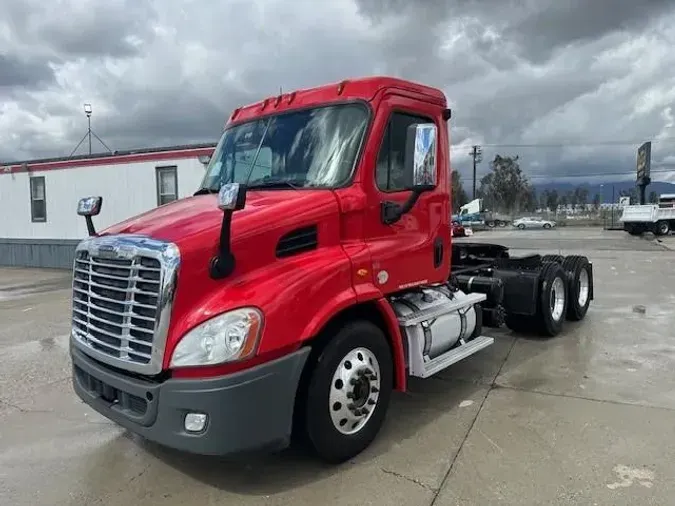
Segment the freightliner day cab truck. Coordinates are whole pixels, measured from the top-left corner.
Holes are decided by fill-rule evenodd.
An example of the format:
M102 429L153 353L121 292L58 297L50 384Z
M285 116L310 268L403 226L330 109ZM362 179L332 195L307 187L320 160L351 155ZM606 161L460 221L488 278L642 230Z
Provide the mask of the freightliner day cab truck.
M234 454L256 450L275 451L288 445L297 436L326 461L341 462L358 454L373 441L383 422L392 391L405 391L408 377L428 377L494 343L483 329L505 324L512 329L549 336L560 333L566 320L583 320L593 296L593 265L583 256L510 257L506 247L490 244L452 244L450 231L449 108L441 90L394 78L372 77L283 94L233 111L208 166L202 186L194 195L160 207L96 233L92 218L101 212L102 196L84 198L77 204L91 234L75 248L71 351L74 391L88 405L130 431L162 445L198 454Z

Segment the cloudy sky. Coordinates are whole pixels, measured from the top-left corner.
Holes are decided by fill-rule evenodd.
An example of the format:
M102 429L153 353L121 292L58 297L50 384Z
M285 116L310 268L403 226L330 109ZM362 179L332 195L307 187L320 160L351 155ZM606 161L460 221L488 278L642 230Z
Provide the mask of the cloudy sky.
M105 0L1 0L0 5L0 161L68 155L87 130L82 103L93 104L92 128L113 150L216 140L227 115L235 106L294 88L317 85L359 75L390 74L443 88L452 105L453 165L463 176L470 173L469 145L484 144L485 160L478 170L480 176L495 153L520 155L523 167L536 179L546 175L614 173L634 174L636 150L642 140L653 140L653 170L675 167L675 3L670 0L343 0Z

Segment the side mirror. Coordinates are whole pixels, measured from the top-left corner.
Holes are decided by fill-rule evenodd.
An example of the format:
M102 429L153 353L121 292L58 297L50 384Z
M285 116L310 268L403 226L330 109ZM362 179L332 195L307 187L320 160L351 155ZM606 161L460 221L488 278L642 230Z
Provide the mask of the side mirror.
M420 192L427 191L435 188L437 180L437 162L436 158L437 150L437 128L435 124L431 123L424 124L415 124L408 127L406 138L405 162L406 172L412 173L413 181L412 180L413 190Z
M404 158L404 166L406 174L411 174L412 180L411 195L403 205L388 201L382 202L381 209L381 218L383 223L388 225L397 222L403 215L411 210L422 193L434 189L437 182L437 162L436 158L437 148L437 127L434 123L412 124L407 128Z
M100 213L102 205L103 197L99 196L84 197L78 201L77 214L85 217L86 222L89 235L92 236L96 235L94 224L93 226L92 216L96 216Z

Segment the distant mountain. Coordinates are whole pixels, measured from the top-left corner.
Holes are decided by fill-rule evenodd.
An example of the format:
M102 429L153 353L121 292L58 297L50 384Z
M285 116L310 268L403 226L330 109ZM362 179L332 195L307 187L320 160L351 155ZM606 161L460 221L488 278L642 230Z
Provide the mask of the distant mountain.
M583 183L578 185L571 183L560 183L554 182L538 184L533 185L537 194L547 190L556 190L560 196L568 192L573 192L575 188L579 186L587 188L589 203L597 193L601 195L604 202L610 202L614 192L614 200L618 199L619 194L623 190L627 191L636 187L634 181L619 181L617 182L607 182L602 185ZM647 196L653 191L660 195L666 193L675 193L675 184L660 182L653 182L647 187L646 192Z

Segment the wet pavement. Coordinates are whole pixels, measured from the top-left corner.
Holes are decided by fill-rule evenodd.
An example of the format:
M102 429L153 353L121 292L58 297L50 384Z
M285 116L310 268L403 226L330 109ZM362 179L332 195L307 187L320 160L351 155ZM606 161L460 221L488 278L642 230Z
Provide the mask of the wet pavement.
M90 410L72 394L68 354L70 272L0 268L0 505L181 505L185 504L288 505L332 504L351 505L669 505L675 492L672 458L675 452L675 347L672 343L675 313L675 242L668 238L660 242L594 229L562 229L554 232L501 230L478 234L470 240L500 242L519 250L587 254L594 263L596 299L583 323L568 324L563 334L553 339L524 338L505 330L493 331L495 345L430 379L412 381L409 393L396 395L381 434L371 448L350 463L337 467L324 466L297 451L233 462L181 454L139 440Z

